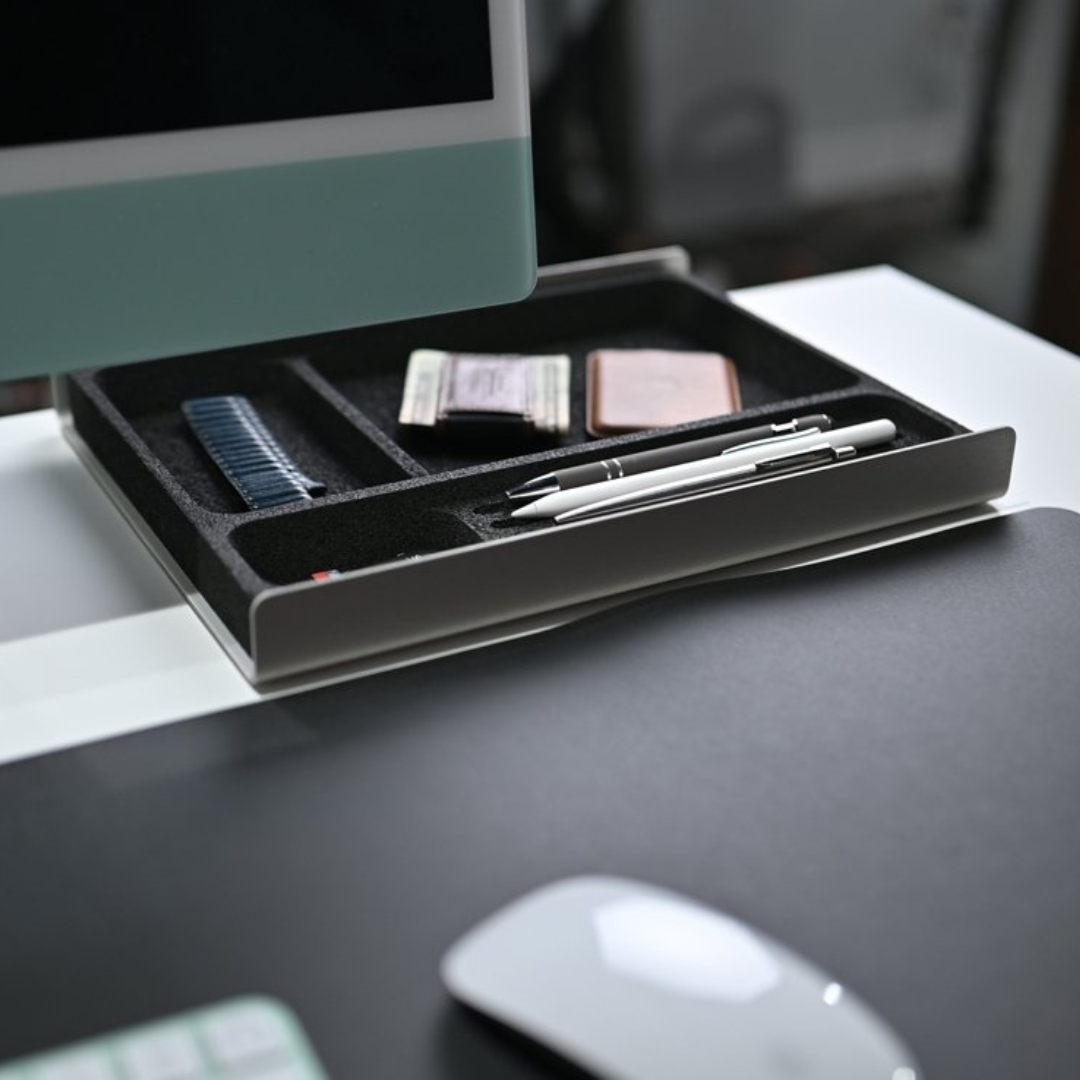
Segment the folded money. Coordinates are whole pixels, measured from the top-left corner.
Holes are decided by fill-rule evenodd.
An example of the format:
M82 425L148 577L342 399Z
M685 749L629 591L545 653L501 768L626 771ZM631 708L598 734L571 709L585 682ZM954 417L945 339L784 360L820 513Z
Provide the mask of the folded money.
M419 348L410 355L399 417L400 425L465 434L490 435L523 434L562 435L570 429L570 358L565 355L526 356L522 355L455 353Z

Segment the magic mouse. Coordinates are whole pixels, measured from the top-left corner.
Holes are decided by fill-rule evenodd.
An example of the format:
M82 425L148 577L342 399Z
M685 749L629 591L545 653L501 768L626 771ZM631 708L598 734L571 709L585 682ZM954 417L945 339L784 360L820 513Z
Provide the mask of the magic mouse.
M443 958L442 975L446 987L460 1001L520 1031L604 1080L922 1080L912 1053L885 1022L849 990L791 950L742 923L678 894L628 879L581 876L542 887L493 914L458 940Z

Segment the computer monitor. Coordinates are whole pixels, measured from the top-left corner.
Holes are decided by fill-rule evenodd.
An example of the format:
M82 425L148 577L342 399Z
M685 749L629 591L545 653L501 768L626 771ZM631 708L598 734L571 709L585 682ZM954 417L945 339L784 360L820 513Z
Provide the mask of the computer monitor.
M197 0L176 4L105 0L96 4L8 0L0 23L0 379L142 360L514 300L530 292L536 273L522 0Z

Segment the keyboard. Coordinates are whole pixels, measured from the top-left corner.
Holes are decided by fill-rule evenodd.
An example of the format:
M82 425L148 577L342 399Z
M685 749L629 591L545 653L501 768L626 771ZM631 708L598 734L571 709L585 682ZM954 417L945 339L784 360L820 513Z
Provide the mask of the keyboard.
M328 1080L297 1018L284 1004L269 998L252 997L233 1000L118 1031L0 1065L0 1080Z

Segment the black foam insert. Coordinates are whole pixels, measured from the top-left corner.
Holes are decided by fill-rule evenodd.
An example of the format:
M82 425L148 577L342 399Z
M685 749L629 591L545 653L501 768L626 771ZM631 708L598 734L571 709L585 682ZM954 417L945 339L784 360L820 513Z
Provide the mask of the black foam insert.
M517 304L76 374L69 379L72 416L81 436L241 644L250 648L248 614L252 599L267 587L307 580L314 571L366 567L420 553L452 549L547 526L511 520L505 491L539 472L811 412L829 412L841 424L886 417L898 425L897 448L957 434L965 429L753 316L694 281L651 272L634 277L550 287ZM568 353L572 361L572 427L559 439L469 442L410 432L397 425L405 369L411 350L423 347L475 352ZM739 414L595 441L585 434L585 357L597 347L715 350L737 363L744 408ZM242 393L250 398L276 437L307 474L326 483L329 494L313 502L261 511L248 510L196 440L179 411L186 397Z

